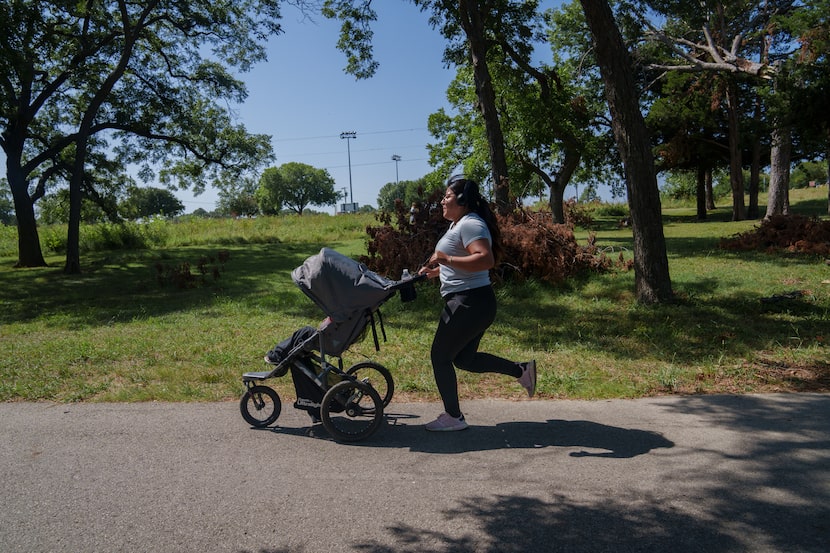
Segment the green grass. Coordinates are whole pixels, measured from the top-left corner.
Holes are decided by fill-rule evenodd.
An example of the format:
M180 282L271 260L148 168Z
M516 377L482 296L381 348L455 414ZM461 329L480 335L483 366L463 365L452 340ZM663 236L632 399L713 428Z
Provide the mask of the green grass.
M153 247L139 250L85 251L82 275L64 276L62 255L48 257L49 268L13 269L17 253L0 256L0 400L105 401L206 401L239 399L242 372L265 369L261 358L272 345L303 325L318 323L325 315L291 282L290 271L325 245L354 257L365 251L365 226L375 224L372 216L317 216L236 220L192 220L174 224L155 223ZM627 398L670 393L761 392L776 390L827 390L830 370L827 337L830 320L830 268L824 259L786 254L726 252L717 248L719 239L754 228L758 221L730 222L724 207L705 222L694 221L694 209L674 208L665 212L665 231L672 282L679 301L672 305L642 306L634 302L634 274L621 270L574 280L559 289L534 281L499 286L500 313L481 348L516 360L537 359L540 367L539 396L551 398ZM415 302L402 305L396 296L382 308L388 339L376 353L370 337L344 356L347 364L369 357L389 367L395 377L398 400L436 400L428 354L440 301L435 287L424 283ZM459 374L462 397L522 398L521 387L503 377ZM194 269L203 258L208 268L204 281L189 290L159 283L156 266L176 267L187 261ZM631 257L631 230L618 228L610 218L594 225L598 243L613 257ZM826 212L826 189L792 196L793 208ZM290 376L270 381L287 402L294 399ZM14 248L7 228L0 232L0 253ZM771 300L795 289L804 293L800 298ZM43 229L41 237L59 234L60 229ZM224 266L218 261L220 250L229 252Z

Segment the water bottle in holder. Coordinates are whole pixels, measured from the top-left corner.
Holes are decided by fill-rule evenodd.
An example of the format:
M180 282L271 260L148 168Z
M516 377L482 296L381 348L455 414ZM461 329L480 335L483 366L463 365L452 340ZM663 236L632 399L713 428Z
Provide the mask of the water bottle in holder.
M401 287L400 288L401 301L405 303L413 301L416 299L416 291L413 282L409 282ZM404 268L401 275L401 281L410 281L412 278L407 268Z

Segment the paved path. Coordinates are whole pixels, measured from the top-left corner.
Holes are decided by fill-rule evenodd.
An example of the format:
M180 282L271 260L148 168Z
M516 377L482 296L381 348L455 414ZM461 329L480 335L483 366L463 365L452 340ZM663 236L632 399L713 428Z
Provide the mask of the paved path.
M366 441L349 446L331 441L322 427L310 427L307 415L286 405L275 429L253 430L243 422L236 403L200 404L0 404L0 552L247 552L254 553L389 552L710 552L825 552L830 550L830 394L677 397L610 401L475 401L462 404L472 429L459 433L431 434L420 428L440 410L436 404L395 404L389 406L389 424Z

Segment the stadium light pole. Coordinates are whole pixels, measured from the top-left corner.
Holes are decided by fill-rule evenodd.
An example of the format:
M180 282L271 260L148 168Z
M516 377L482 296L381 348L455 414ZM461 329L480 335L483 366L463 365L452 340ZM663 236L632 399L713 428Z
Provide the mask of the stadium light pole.
M351 202L352 212L354 209L354 199L352 187L352 175L351 171L350 150L350 139L356 139L356 132L352 131L347 131L345 132L341 132L340 137L342 139L346 139L347 143L348 166L349 176L349 187Z
M400 155L395 154L391 156L391 159L395 162L396 172L396 186L399 182L398 173L398 162L402 159Z

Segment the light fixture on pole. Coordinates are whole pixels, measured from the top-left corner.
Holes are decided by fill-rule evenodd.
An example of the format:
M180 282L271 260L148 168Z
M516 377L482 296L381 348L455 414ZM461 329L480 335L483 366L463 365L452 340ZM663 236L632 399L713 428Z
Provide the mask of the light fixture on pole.
M395 154L391 156L391 160L395 161L396 173L396 186L399 182L398 173L398 162L402 159L400 155Z
M350 162L350 139L356 139L356 131L347 131L345 132L341 132L340 137L342 139L346 139L347 143L348 166L349 176L349 186L351 201L351 209L348 211L354 211L354 199L352 187L351 160Z

